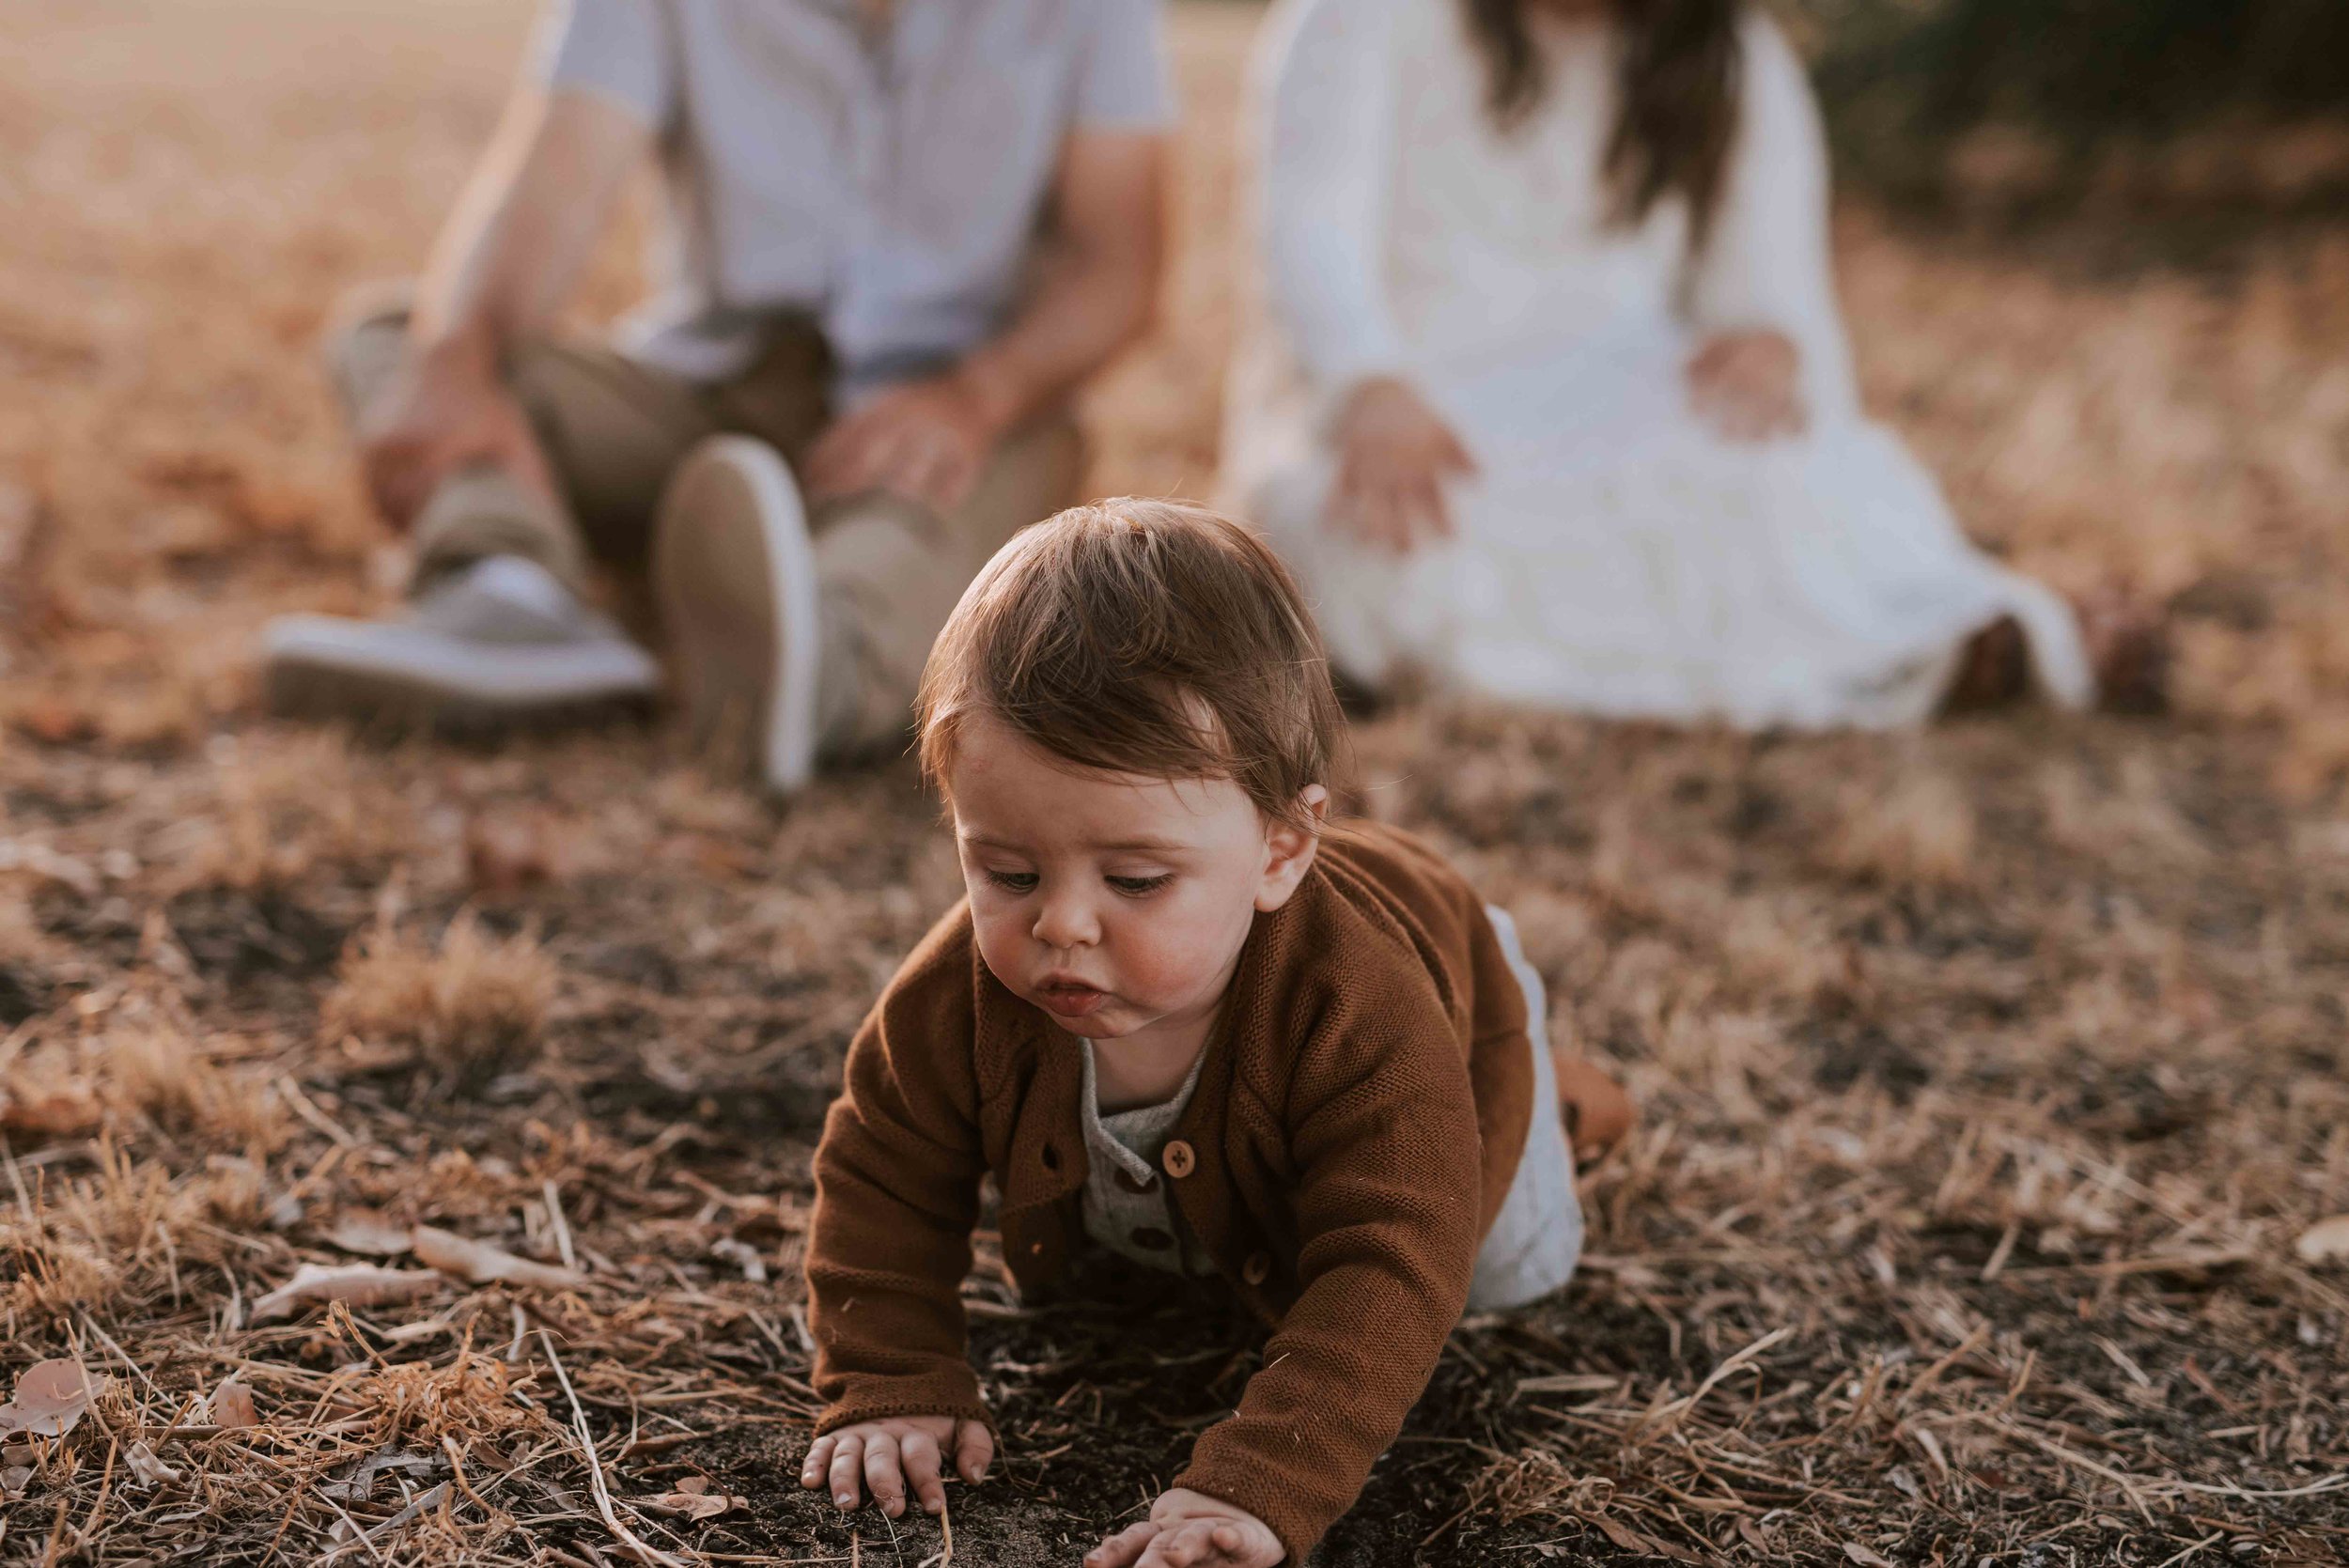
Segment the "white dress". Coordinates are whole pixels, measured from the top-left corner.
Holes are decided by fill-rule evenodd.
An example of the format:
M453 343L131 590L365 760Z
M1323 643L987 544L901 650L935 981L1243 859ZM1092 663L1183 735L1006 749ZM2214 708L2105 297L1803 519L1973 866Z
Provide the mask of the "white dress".
M1375 688L1409 667L1461 690L1602 715L1805 727L1904 725L1931 716L1971 634L2010 614L2025 629L2039 690L2067 706L2091 701L2095 688L2072 612L2055 594L1997 565L1966 540L1934 481L1894 435L1863 418L1829 272L1824 139L1801 64L1776 26L1755 13L1743 25L1742 114L1710 242L1692 259L1686 202L1668 196L1635 228L1608 225L1601 154L1613 116L1612 42L1601 24L1539 23L1548 70L1545 100L1516 132L1496 132L1461 0L1278 0L1258 47L1252 89L1255 233L1225 430L1224 504L1260 525L1301 578L1340 669ZM1406 379L1454 425L1479 467L1447 492L1458 536L1397 560L1325 528L1331 411L1348 388L1374 374ZM1806 436L1745 445L1719 439L1689 411L1684 365L1706 334L1758 326L1783 331L1800 349Z

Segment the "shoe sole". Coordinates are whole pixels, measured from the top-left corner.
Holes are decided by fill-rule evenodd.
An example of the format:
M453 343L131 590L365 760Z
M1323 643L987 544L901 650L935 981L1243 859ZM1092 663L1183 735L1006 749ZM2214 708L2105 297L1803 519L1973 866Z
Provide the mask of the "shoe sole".
M263 635L262 694L269 710L282 717L350 720L371 724L474 736L515 729L560 725L615 711L647 708L659 692L658 671L649 659L634 648L583 660L574 649L536 660L507 653L512 676L501 688L484 685L484 671L476 661L454 661L421 644L387 658L380 628L330 616L290 615L275 620Z
M750 438L728 436L708 440L684 461L662 495L655 536L652 576L659 611L674 643L676 680L694 745L720 767L755 768L769 790L786 794L805 784L814 772L817 638L814 551L797 485L774 450Z

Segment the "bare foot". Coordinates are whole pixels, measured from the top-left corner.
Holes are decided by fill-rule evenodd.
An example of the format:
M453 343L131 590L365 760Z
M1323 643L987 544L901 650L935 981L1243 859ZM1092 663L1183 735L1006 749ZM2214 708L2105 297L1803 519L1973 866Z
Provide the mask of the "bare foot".
M2159 608L2118 588L2107 588L2076 600L2075 606L2099 689L2099 707L2108 712L2143 716L2163 714L2170 709L2170 637L2167 614Z
M1611 1077L1584 1057L1553 1051L1562 1110L1578 1166L1594 1165L1623 1141L1636 1122L1636 1111L1626 1093Z
M1944 696L1940 711L1946 716L1971 714L2002 707L2022 700L2029 692L2030 672L2029 647L2019 621L2005 615L1972 636L1961 650L1956 670Z

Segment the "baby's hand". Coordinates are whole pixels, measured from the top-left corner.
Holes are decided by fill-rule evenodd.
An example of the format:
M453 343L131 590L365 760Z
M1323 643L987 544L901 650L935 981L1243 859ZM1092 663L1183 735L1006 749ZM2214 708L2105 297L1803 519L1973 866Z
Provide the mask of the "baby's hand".
M941 1467L944 1452L953 1451L956 1468L968 1483L981 1480L993 1455L993 1437L984 1423L947 1416L893 1418L847 1425L815 1440L802 1466L801 1486L814 1491L829 1483L834 1503L843 1510L857 1507L862 1499L861 1481L888 1517L896 1517L904 1513L908 1481L925 1511L936 1515L945 1508Z
M1083 1559L1084 1568L1273 1568L1284 1559L1284 1548L1268 1527L1245 1510L1193 1491L1177 1487L1163 1493L1153 1506L1150 1517L1106 1540Z

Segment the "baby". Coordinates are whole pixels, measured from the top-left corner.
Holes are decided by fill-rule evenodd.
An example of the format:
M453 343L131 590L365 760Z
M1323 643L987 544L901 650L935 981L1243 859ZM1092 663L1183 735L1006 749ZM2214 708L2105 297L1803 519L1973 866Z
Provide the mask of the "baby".
M1003 1260L1023 1294L1050 1287L1086 1245L1155 1271L1222 1277L1273 1334L1236 1411L1207 1430L1150 1514L1086 1555L1087 1568L1300 1563L1401 1427L1462 1312L1517 1306L1566 1282L1581 1245L1568 1125L1590 1153L1626 1128L1630 1108L1603 1074L1548 1055L1541 990L1508 922L1416 839L1391 828L1326 820L1341 722L1317 632L1287 572L1254 535L1205 510L1165 502L1111 501L1066 512L1018 536L972 583L929 656L918 712L921 758L948 802L969 895L908 958L856 1036L818 1150L806 1270L823 1414L801 1480L848 1509L869 1491L892 1516L911 1494L936 1514L947 1468L976 1482L993 1456L991 1422L968 1359L961 1300L983 1176L997 1183Z

